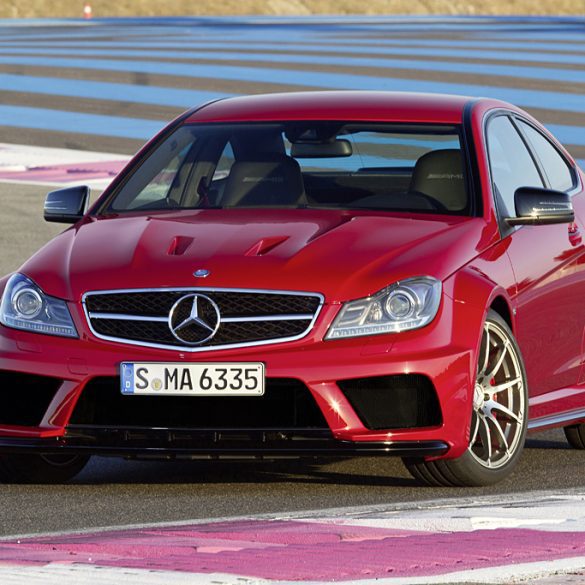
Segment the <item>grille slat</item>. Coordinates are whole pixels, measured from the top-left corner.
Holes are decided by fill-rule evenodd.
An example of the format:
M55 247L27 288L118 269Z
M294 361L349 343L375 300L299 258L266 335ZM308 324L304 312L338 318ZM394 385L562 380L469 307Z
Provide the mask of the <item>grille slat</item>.
M189 290L147 290L86 293L84 300L87 317L93 332L100 337L127 343L170 348L182 348L192 351L297 339L307 334L316 318L322 304L322 295L314 294L244 291L193 289ZM213 300L219 308L222 320L217 332L210 340L195 346L183 343L172 334L166 321L173 306L180 298L195 293L204 295ZM113 314L116 318L107 318Z

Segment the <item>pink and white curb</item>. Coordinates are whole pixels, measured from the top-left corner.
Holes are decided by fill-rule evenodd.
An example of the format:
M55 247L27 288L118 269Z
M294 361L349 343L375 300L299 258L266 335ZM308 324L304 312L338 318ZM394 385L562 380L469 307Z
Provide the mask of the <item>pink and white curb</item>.
M130 157L123 155L82 151L76 150L26 146L0 143L0 182L34 184L53 186L87 184L95 188L105 188L126 164Z
M471 582L494 583L513 583L532 578L585 569L585 493L559 496L541 495L506 503L493 499L436 502L414 505L368 507L270 517L262 516L244 519L151 525L76 533L1 539L0 544L0 583L56 583L60 585L90 583L199 584L263 584L347 582L401 584Z

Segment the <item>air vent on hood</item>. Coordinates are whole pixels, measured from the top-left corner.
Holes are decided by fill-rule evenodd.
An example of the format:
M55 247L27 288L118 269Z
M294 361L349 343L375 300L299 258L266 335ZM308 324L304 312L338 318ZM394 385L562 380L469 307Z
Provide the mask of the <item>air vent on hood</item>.
M175 236L172 240L167 253L170 255L178 256L183 255L193 242L194 238L187 236Z
M273 250L278 246L288 240L290 238L287 236L278 236L274 237L270 237L264 238L260 240L251 247L245 254L247 256L260 256L264 255Z

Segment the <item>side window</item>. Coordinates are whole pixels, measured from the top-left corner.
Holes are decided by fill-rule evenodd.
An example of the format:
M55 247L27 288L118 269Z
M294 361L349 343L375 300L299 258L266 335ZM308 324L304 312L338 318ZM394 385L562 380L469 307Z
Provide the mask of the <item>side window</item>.
M510 217L515 216L514 192L521 186L544 187L542 180L534 162L517 130L507 116L498 116L489 122L487 133L488 153L493 183L499 194L501 203L506 207L500 212Z
M560 191L567 191L572 189L575 185L573 174L570 167L554 146L539 132L531 126L519 120L518 123L526 135L543 167L552 189Z

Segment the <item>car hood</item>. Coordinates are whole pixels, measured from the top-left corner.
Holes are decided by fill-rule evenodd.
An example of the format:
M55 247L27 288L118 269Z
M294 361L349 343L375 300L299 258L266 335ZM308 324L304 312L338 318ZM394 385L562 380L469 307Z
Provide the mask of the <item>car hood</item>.
M328 302L342 301L369 295L398 280L417 275L428 275L443 279L478 254L486 223L481 219L450 216L406 215L358 211L280 210L235 209L170 212L86 219L58 236L33 256L20 270L35 281L48 295L77 301L86 291L170 287L237 288L318 292L324 294ZM210 272L206 278L196 278L193 273L200 268Z

